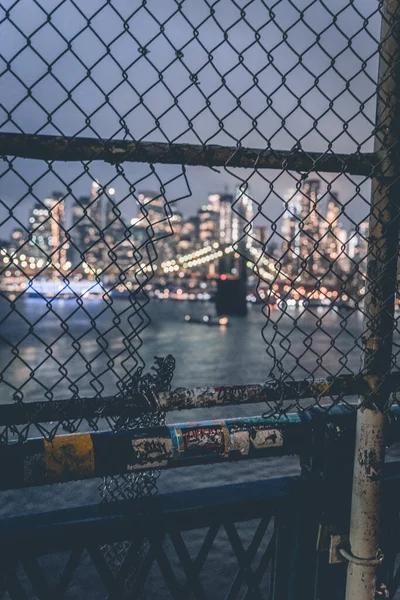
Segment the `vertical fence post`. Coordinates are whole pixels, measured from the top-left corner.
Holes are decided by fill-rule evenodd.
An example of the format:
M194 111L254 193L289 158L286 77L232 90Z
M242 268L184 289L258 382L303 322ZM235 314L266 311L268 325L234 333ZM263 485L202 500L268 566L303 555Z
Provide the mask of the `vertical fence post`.
M400 95L399 46L400 0L385 0L380 3L382 20L378 84L375 150L381 158L379 172L372 178L372 189L366 286L364 333L363 338L363 372L371 390L368 396L360 397L357 418L350 528L350 551L344 555L349 561L347 575L346 600L374 600L376 592L376 578L377 568L382 558L379 548L382 479L385 448L384 431L386 410L390 393L385 380L390 370L394 319L394 302L396 287L400 195L399 180L400 164L399 139Z

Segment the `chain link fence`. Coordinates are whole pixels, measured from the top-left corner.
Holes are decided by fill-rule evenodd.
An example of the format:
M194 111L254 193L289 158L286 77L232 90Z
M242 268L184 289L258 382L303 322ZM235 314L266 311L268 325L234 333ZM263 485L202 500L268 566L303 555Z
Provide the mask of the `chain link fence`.
M0 382L2 393L0 442L23 441L37 433L50 441L57 433L108 428L115 430L164 424L166 409L202 405L261 401L267 416L343 404L354 409L357 395L364 394L360 405L387 409L398 390L399 335L397 281L399 208L394 199L397 193L397 78L390 47L398 29L376 0L298 1L173 0L133 2L89 0L82 5L71 0L10 2L0 2L0 48L0 155ZM242 303L262 312L252 370L258 381L247 380L247 357L230 358L239 387L173 391L174 358L156 359L153 374L143 374L161 347L177 354L188 327L182 318L167 348L157 327L169 315L162 306L198 300L217 301L233 281ZM106 478L99 489L104 500L150 495L156 492L157 471ZM144 551L124 542L102 548L115 574L128 561L137 566ZM182 387L194 388L194 369L178 359L175 373ZM207 373L210 386L224 385L226 374L214 364ZM205 360L209 347L196 340L197 361ZM230 321L218 314L219 334ZM240 355L240 339L227 337L225 347L236 343ZM209 313L199 320L214 323ZM241 319L232 316L232 331ZM254 393L246 384L261 384Z
M260 362L260 378L283 388L294 381L357 375L360 368L365 297L373 282L367 272L371 176L376 179L382 161L374 151L381 5L374 2L340 2L333 7L323 2L185 2L166 1L161 9L146 1L130 8L119 2L88 2L83 8L72 2L2 3L2 149L3 158L1 178L2 304L0 334L3 342L1 376L4 402L23 406L33 401L76 400L93 396L108 399L125 393L131 379L144 366L143 341L149 321L148 302L156 293L165 296L191 281L204 281L212 298L218 276L246 278L248 300L260 302L266 319L261 331L267 353ZM308 402L298 398L288 405L273 401L271 412L322 404L317 397ZM58 429L54 418L51 428L41 423L41 434L53 436ZM353 402L342 394L326 400L322 403ZM396 329L391 364L396 369L398 335ZM11 434L27 436L26 423ZM217 373L210 373L210 384L219 384Z

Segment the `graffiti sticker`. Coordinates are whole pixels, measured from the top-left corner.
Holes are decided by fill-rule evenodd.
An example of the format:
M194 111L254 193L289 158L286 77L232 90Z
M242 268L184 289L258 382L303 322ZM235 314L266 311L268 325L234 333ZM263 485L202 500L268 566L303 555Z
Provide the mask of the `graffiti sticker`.
M128 466L128 470L134 470L139 467L159 467L166 466L173 455L172 440L169 438L152 438L132 440L132 446L135 458L135 464Z
M225 438L223 429L219 426L209 426L192 429L182 429L182 433L184 442L185 456L197 456L202 455L224 453L225 449Z
M275 447L281 447L283 444L283 436L281 431L277 429L271 428L261 427L253 428L251 438L251 442L255 449L261 449Z

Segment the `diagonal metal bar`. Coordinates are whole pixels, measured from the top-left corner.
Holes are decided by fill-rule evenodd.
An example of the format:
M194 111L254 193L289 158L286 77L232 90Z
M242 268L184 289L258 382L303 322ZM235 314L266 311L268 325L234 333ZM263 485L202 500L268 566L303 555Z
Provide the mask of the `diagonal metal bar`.
M50 600L53 596L51 591L47 580L35 557L30 556L21 558L21 563L34 589L35 593L40 600Z
M398 567L396 571L393 573L393 577L391 581L390 590L393 595L397 592L400 586L400 567Z
M56 597L63 597L68 588L71 581L74 573L79 564L83 553L83 549L79 548L73 550L70 555L64 569L58 582L56 586L55 593Z
M204 565L220 528L220 524L213 524L208 530L198 554L196 558L193 563L193 571L197 576L200 572ZM190 581L187 581L184 586L184 594L188 594L190 591Z
M246 581L248 588L252 598L262 598L262 595L255 577L255 575L251 567L251 562L244 549L241 540L233 523L227 522L223 524L229 540L238 562L244 581ZM231 596L232 600L236 596Z
M123 597L123 589L117 580L113 575L107 563L98 546L91 545L86 548L99 575L101 580L106 588L109 595L112 600L116 600Z
M11 600L28 600L28 596L19 579L17 573L18 561L9 561L5 560L2 565L4 569L4 587L8 594Z
M205 592L198 575L198 571L188 551L181 534L179 531L172 531L169 535L174 546L179 559L180 560L187 579L184 593L191 593L196 598L200 600L207 600L207 595Z
M271 516L266 518L262 519L258 525L252 540L246 552L247 557L251 565L266 531L271 520ZM230 600L236 597L239 592L241 585L243 581L243 574L240 568L237 573L226 598L226 600Z
M258 586L259 585L273 557L274 553L275 546L276 540L276 532L274 531L273 535L272 535L267 547L260 560L260 562L256 569L254 573L254 579ZM248 590L244 600L251 600L250 590Z
M144 585L149 574L153 564L155 560L155 555L153 549L150 545L142 562L138 570L135 580L135 590L141 590Z
M141 565L138 565L138 554L143 547L144 541L145 540L144 536L137 536L130 544L130 546L116 577L116 578L120 585L124 586L124 581L129 574L129 571L135 569L133 562L136 561L136 565L137 571Z
M150 534L148 539L154 553L154 557L160 569L162 575L169 591L174 599L180 600L184 600L185 596L183 590L178 581L167 557L163 547L163 538L158 535Z
M271 150L237 147L228 147L213 145L174 144L150 142L140 142L116 139L112 140L90 138L0 133L0 155L54 161L88 161L99 160L111 163L136 162L206 166L222 166L264 169L279 169L301 171L341 172L345 171L354 175L371 176L375 168L379 163L379 157L371 153L340 154L308 152L300 150Z

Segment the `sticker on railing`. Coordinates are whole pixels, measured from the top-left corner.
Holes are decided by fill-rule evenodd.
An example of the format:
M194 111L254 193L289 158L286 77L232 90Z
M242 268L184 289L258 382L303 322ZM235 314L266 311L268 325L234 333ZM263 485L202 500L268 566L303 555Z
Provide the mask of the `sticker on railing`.
M141 468L149 466L153 468L166 466L173 455L172 441L170 437L163 438L136 439L132 440L132 446L135 457L135 465L128 465L128 470L135 470L140 466Z
M283 436L281 431L277 429L271 428L266 428L261 426L259 427L253 427L251 434L251 442L255 449L260 449L274 447L281 447L283 444Z
M210 454L225 454L227 442L224 430L221 425L216 425L214 426L197 428L195 429L182 429L182 433L184 441L185 456L188 457L202 456Z

